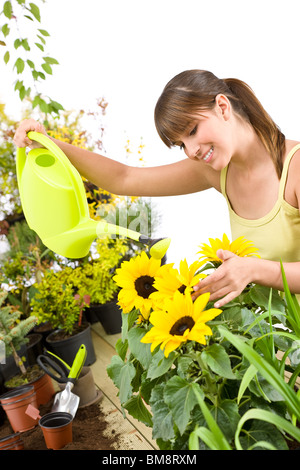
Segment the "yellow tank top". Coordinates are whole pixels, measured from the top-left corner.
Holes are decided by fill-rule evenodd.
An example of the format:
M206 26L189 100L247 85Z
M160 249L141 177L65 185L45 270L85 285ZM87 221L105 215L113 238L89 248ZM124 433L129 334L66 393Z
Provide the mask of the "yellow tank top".
M223 195L226 199L228 204L232 237L233 240L240 236L244 236L247 240L252 241L255 247L259 249L259 254L261 258L274 261L293 262L300 261L300 216L299 209L292 206L284 200L284 195L289 166L290 161L297 150L300 149L300 143L290 151L285 160L282 175L280 180L279 193L277 201L271 211L263 217L255 220L251 220L240 217L233 210L226 193L226 179L228 166L221 171L221 190Z

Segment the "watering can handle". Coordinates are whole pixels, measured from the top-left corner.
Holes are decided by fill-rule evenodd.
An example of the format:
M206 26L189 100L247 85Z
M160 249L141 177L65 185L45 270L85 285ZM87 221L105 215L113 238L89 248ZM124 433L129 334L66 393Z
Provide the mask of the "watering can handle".
M84 214L86 209L83 201L85 201L85 195L82 183L82 179L79 173L61 149L47 136L43 134L33 131L28 132L28 137L33 140L39 143L44 147L55 155L65 167L68 173L72 180L76 195L81 194L81 197L77 197L77 201L80 208L81 213ZM20 150L26 150L24 149L17 149Z

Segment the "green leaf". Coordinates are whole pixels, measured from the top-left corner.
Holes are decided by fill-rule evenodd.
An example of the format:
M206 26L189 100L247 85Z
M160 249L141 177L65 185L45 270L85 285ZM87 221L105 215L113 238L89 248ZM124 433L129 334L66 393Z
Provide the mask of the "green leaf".
M164 384L159 384L154 387L151 394L150 403L153 415L152 418L153 423L153 427L152 431L153 439L158 439L160 438L166 441L173 438L175 435L173 425L174 427L172 414L169 408L165 402L163 396Z
M28 66L33 69L35 69L35 67L34 63L30 60L28 58L27 62Z
M146 407L140 395L138 395L130 398L127 402L123 404L123 406L129 413L132 417L142 422L148 426L152 426L152 416L148 409Z
M287 406L292 414L295 414L298 420L300 420L300 402L294 391L289 387L277 371L269 363L247 344L234 335L222 326L218 326L220 333L229 341L247 358L249 362L255 366L258 370L266 379L282 396L285 401Z
M33 3L28 4L30 5L30 9L29 10L37 20L37 21L41 22L39 21L41 20L39 7Z
M14 48L17 49L21 46L21 41L18 37L14 42Z
M240 384L237 400L237 403L239 403L243 395L249 384L257 372L257 370L255 366L251 364L244 375L242 380Z
M193 385L185 380L177 376L173 376L167 383L164 392L164 397L165 401L169 407L172 412L173 418L182 436L184 432L190 419L190 414L193 409L197 403L197 400L193 390Z
M22 47L27 51L30 51L30 47L28 43L28 40L27 39L23 39L21 42Z
M168 358L165 357L163 352L160 348L153 356L148 369L147 374L147 378L151 379L152 380L165 374L172 366L174 359L174 353L171 353L168 357Z
M231 442L234 437L235 433L240 417L237 404L233 401L229 399L226 399L222 401L218 400L216 405L211 408L211 413L214 417L217 423L227 440Z
M42 66L43 70L47 73L51 75L52 75L52 69L50 65L46 63L43 63Z
M4 4L3 8L3 12L6 17L10 19L11 19L12 15L12 8L11 1L6 1Z
M240 440L239 436L243 428L243 426L247 420L260 420L264 421L273 425L272 431L268 433L270 438L277 431L274 427L281 429L300 442L300 429L295 426L290 422L280 416L273 413L269 411L260 409L251 409L246 412L243 416L239 422L236 432L235 437L235 444L237 450L243 450ZM260 437L255 434L255 440L260 439L265 439L266 433L265 428ZM247 432L248 435L248 429Z
M219 375L229 379L236 379L236 378L231 369L230 359L229 359L228 355L225 350L221 345L217 344L213 344L205 349L202 353L201 358L205 361L212 371Z
M2 32L5 38L9 33L10 31L9 25L8 27L8 24L4 24L2 27Z
M211 433L208 437L211 441L211 448L221 450L232 450L228 442L223 433L211 414L203 398L203 393L198 384L193 384L193 390L205 419ZM193 439L193 443L195 443L195 439ZM195 431L197 434L197 427ZM210 443L205 441L208 445Z
M39 32L44 36L50 36L50 35L47 31L43 29L39 29Z
M15 63L14 67L16 67L18 75L19 74L21 74L23 72L25 64L23 60L24 59L18 58Z
M50 103L51 107L54 108L55 113L56 112L60 110L63 110L64 109L62 105L59 103L55 101L51 100Z
M40 50L44 52L44 48L41 44L37 43L34 44L40 49Z
M111 363L107 368L107 372L109 376L113 381L119 390L118 396L119 396L121 404L127 402L131 397L132 393L132 389L131 382L135 375L135 369L132 363L128 362L124 363L119 356L113 356Z
M128 342L126 339L123 343L121 339L118 339L117 344L116 342L115 348L117 353L121 358L124 362L128 348Z
M49 57L43 57L44 61L49 64L59 64L59 63L56 59Z
M5 55L4 56L4 62L7 64L10 58L10 54L9 51L6 51Z
M145 329L137 327L129 330L128 335L128 340L129 348L132 353L139 362L140 362L144 369L148 369L152 359L152 355L150 349L150 344L146 344L139 342L145 334Z

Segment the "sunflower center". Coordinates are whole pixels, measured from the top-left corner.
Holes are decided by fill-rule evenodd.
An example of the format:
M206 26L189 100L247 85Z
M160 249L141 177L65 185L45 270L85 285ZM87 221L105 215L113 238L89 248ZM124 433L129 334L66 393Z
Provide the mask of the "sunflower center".
M148 298L150 294L156 291L156 290L153 286L154 278L150 276L146 275L145 276L141 276L135 280L135 288L139 296L143 297L144 299Z
M190 316L184 316L175 322L171 329L169 333L172 335L178 335L182 336L186 330L186 329L190 329L191 330L195 324L194 319Z
M178 290L179 292L183 294L184 294L185 290L187 286L183 284L178 288Z

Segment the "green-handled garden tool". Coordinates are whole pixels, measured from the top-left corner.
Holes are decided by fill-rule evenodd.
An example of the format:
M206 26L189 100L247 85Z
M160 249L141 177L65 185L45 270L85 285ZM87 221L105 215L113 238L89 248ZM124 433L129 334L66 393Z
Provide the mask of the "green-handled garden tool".
M87 352L84 344L82 344L77 353L71 367L59 358L48 351L44 354L38 356L37 361L38 363L44 371L58 382L67 384L62 392L58 392L55 396L51 412L68 412L74 417L78 408L80 400L79 396L71 392L71 391L79 376L86 359ZM53 374L52 369L57 372L59 376Z

